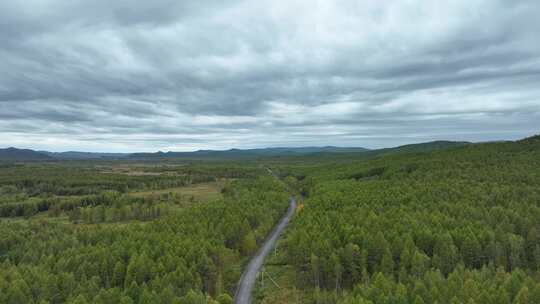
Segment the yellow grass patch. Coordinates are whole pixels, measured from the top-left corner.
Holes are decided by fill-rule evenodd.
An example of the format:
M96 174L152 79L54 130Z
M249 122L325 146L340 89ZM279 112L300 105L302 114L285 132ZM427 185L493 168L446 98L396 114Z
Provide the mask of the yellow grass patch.
M137 197L147 197L164 195L169 194L185 197L186 199L191 200L197 202L206 202L221 199L222 197L221 191L228 181L226 180L220 180L215 182L195 184L187 186L177 187L158 190L152 190L133 192L128 194Z

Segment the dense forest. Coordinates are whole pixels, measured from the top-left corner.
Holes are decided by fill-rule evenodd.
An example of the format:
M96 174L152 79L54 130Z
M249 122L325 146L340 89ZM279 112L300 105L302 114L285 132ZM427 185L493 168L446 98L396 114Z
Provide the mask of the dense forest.
M517 142L479 144L428 153L410 153L381 157L367 161L351 161L346 164L335 163L294 168L282 166L280 174L294 176L287 179L302 190L307 198L300 207L284 242L285 255L280 262L292 266L295 274L290 286L303 291L303 303L476 303L480 304L503 303L540 303L540 137L534 137Z
M85 164L75 166L29 164L2 167L0 181L2 193L0 231L0 303L230 303L243 265L287 208L287 195L283 184L257 167L206 165L171 167L130 168L130 173L110 173ZM225 177L230 180L221 191L223 199L184 206L176 204L177 197L173 194L144 197L130 196L130 191L173 187L212 180ZM162 212L172 208L175 212Z
M196 163L92 161L82 162L0 163L0 303L231 303L242 269L286 209L289 194L298 193L299 203L295 215L265 269L266 275L280 284L259 285L256 298L258 303L369 304L437 303L442 304L540 303L540 137L533 137L521 141L477 144L450 145L443 149L407 149L369 156L354 153L333 158L329 155L268 159L249 162L202 162Z

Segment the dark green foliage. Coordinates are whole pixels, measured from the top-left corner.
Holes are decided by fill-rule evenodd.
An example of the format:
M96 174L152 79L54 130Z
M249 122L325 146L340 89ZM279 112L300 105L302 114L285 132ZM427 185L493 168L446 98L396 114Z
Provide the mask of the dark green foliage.
M394 155L361 162L322 164L288 169L293 174L306 176L299 184L309 196L302 210L293 221L287 240L288 261L297 269L299 287L312 291L315 303L335 303L325 299L330 294L354 291L352 295L342 297L344 303L540 303L531 299L533 293L538 294L540 237L540 141L532 138L524 141L470 145L450 150L418 154Z
M366 171L353 174L348 177L350 180L350 178L358 180L360 179L373 178L381 176L385 171L387 169L384 167L375 167L377 168L372 168Z

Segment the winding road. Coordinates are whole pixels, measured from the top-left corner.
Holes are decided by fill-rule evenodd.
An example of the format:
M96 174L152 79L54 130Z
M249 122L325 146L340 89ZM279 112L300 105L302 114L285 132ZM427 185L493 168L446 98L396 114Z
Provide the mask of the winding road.
M289 207L286 213L265 241L263 245L256 254L252 258L240 279L236 293L234 303L237 304L251 304L252 295L252 291L255 285L257 274L262 266L266 257L271 251L280 235L287 225L294 214L296 207L296 203L295 199L291 197L289 200Z

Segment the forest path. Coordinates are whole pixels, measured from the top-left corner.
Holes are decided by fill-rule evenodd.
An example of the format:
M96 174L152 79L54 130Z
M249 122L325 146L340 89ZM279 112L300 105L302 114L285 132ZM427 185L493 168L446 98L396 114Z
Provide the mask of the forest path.
M268 236L263 245L256 254L250 261L247 267L241 276L235 296L234 304L251 304L252 292L256 281L257 275L263 264L266 257L271 251L280 235L287 225L294 214L296 207L296 201L292 196L289 200L289 207L286 213L280 221L278 225L274 227L270 235Z

